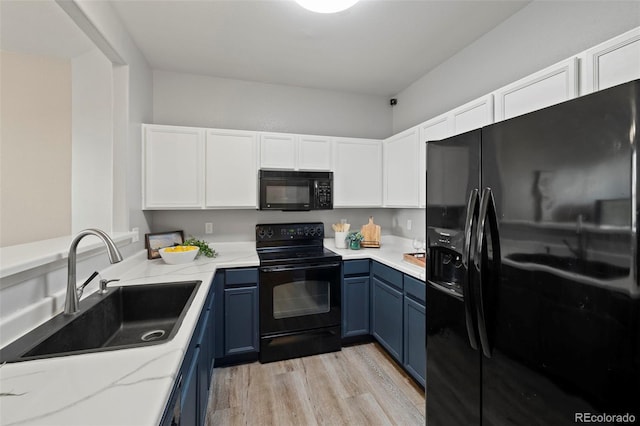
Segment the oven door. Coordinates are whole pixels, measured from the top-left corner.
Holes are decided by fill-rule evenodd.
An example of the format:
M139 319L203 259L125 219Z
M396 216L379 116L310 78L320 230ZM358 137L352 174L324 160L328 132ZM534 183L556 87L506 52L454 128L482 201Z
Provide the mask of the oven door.
M260 210L284 210L307 211L313 209L315 193L313 180L300 177L301 178L288 177L284 178L268 177L262 177L260 181Z
M260 330L262 336L314 329L325 327L338 326L341 322L341 294L340 290L341 272L341 262L330 262L332 263L281 265L260 268Z

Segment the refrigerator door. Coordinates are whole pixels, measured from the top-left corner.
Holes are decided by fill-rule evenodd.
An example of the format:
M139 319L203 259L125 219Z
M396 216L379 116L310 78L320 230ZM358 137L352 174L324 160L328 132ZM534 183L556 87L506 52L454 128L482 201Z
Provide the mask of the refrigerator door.
M491 357L482 357L482 377L483 425L525 424L530 425L574 425L587 416L603 413L614 415L632 413L639 422L640 308L637 276L636 201L638 101L640 97L639 84L635 82L616 87L484 128L482 135L482 188L489 187L495 198L501 256L500 279L483 283L484 307Z
M430 426L472 425L480 423L480 354L471 294L468 287L469 260L468 256L475 231L471 224L477 220L479 204L480 131L474 131L441 141L427 142L427 245L428 249L426 310L427 320L427 376L426 381L427 419Z

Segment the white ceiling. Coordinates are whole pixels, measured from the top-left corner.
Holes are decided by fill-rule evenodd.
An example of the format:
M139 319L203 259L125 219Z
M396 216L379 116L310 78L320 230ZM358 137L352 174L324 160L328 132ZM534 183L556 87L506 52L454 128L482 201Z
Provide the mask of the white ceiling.
M389 96L396 94L525 6L530 0L473 0L469 1L455 0L363 0L347 11L332 15L317 14L304 10L292 0L226 0L110 1L153 69L199 74L252 81Z

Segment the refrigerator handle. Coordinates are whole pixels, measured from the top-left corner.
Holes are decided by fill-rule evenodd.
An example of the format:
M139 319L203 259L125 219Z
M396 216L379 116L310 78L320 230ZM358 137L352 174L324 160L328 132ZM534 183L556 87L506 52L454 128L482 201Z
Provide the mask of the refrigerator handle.
M467 206L467 213L465 222L464 237L464 243L462 257L462 262L466 272L466 276L463 282L463 289L465 313L466 327L470 345L474 350L478 350L478 345L472 311L473 311L472 296L470 289L470 278L471 280L470 268L471 264L470 259L470 254L472 235L473 223L478 219L478 189L473 189L470 194Z
M492 354L492 348L490 344L487 331L485 299L482 294L486 291L482 272L483 264L483 242L486 238L485 233L485 226L488 219L489 221L491 242L493 251L493 259L500 259L500 252L497 222L497 216L494 198L491 189L487 187L483 189L480 204L480 210L477 228L476 247L474 259L474 265L478 278L476 305L476 309L479 335L482 348L484 354L487 358L491 358Z

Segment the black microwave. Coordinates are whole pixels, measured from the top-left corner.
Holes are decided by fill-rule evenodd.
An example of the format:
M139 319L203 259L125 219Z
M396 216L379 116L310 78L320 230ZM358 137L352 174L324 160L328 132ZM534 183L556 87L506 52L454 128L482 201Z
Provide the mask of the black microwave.
M312 210L324 210L333 209L333 172L292 171L276 170L259 170L259 210L307 211Z

